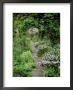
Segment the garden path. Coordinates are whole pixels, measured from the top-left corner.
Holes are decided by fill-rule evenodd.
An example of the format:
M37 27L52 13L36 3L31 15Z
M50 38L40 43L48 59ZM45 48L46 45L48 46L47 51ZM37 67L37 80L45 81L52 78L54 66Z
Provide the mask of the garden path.
M31 45L32 49L32 53L34 61L36 65L36 67L32 72L32 77L42 77L43 75L43 68L41 64L41 60L38 56L37 54L38 50L38 48L36 47L34 42L33 41Z

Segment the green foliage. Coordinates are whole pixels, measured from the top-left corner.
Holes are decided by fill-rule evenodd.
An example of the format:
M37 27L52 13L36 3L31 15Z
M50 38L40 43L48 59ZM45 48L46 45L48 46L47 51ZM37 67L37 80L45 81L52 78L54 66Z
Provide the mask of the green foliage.
M23 65L23 64L15 66L14 67L14 76L19 76L17 75L21 76L25 76L23 77L29 76L32 69L28 64Z
M47 49L49 48L41 48L43 49L39 49L38 53L38 57L42 57L45 52L47 52Z
M21 13L23 14L16 13L18 14L14 14L14 29L17 28L19 28L20 32L24 32L22 31L26 32L24 31L29 30L27 29L31 27L35 27L39 28L39 37L41 38L45 36L45 34L48 38L49 36L51 41L53 44L59 43L60 37L60 14L58 13L36 13L38 14L32 13L27 13L25 14Z
M48 46L47 53L45 53L44 58L45 59L46 57L48 61L49 60L60 61L60 49L59 44L54 45L52 48L52 46Z
M14 76L21 75L19 76L24 76L27 77L25 76L30 76L31 73L29 72L31 72L34 67L35 69L35 65L33 61L32 55L30 51L26 51L28 52L23 52L20 56L20 63L19 64L14 66L14 71L13 69L14 73Z
M20 59L24 62L23 63L27 62L27 63L33 60L32 55L30 51L26 51L28 52L24 52L20 55Z
M50 66L46 66L44 71L44 75L47 77L59 77L60 75L60 71L58 65L52 65Z
M55 45L52 47L51 45L47 45L47 47L40 48L42 47L42 43L43 43L42 41L41 46L38 51L38 57L42 57L43 60L47 60L50 61L48 60L60 61L60 49L59 45Z

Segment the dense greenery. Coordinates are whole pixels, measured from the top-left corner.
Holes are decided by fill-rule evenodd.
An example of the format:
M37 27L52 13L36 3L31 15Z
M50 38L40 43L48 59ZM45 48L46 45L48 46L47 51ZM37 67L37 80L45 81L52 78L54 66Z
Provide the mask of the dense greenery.
M16 74L23 76L27 76L30 75L30 71L33 70L31 69L35 67L35 63L34 65L32 55L30 51L26 51L28 52L23 52L20 56L20 63L15 66L14 67L14 74L16 77Z
M58 65L53 65L49 66L46 66L45 68L44 75L48 77L55 77L60 76L60 71L58 67Z
M46 60L46 56L52 58L53 56L53 60L58 61L60 61L60 14L58 13L14 13L13 16L13 76L25 76L23 77L31 76L31 73L34 68L35 68L35 64L32 53L32 49L31 46L32 46L31 42L32 42L36 43L37 41L36 47L38 47L38 57L40 57ZM60 74L59 66L58 65L56 65L51 66L45 66L44 68L44 72L43 72L45 76L59 76ZM28 35L28 30L31 28L38 28L39 32L38 35L33 35L31 38L29 34ZM48 54L49 52L49 56ZM48 61L48 58L47 59Z

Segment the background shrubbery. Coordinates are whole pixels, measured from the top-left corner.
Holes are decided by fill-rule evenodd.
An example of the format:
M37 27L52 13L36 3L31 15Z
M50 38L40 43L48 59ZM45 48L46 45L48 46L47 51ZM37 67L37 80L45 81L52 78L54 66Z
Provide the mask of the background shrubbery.
M20 36L26 32L26 29L27 31L30 27L34 27L38 28L40 33L39 32L39 37L43 38L45 36L49 37L52 43L54 44L59 43L60 39L60 29L59 31L60 27L60 14L58 13L25 13L27 14L22 13L18 14L19 13L15 13L13 14L14 18L14 31L17 27L19 29L20 35Z

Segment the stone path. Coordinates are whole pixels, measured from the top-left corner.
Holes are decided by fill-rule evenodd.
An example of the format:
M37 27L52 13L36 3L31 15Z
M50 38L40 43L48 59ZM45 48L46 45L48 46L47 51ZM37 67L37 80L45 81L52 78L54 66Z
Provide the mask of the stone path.
M34 61L36 65L36 67L32 72L32 77L42 77L43 75L43 68L41 64L41 60L38 56L37 54L38 50L38 49L39 48L35 47L35 43L33 41L32 43L32 47L31 45L32 49L32 53Z

